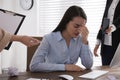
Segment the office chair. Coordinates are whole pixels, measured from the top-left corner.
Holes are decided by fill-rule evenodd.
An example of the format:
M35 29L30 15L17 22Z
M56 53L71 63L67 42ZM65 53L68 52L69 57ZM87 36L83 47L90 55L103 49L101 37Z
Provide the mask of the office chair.
M37 48L37 47L41 44L30 47L27 47L27 69L25 70L30 71L29 66L29 65L31 61L32 57L34 54ZM41 41L42 39L42 37L33 37Z

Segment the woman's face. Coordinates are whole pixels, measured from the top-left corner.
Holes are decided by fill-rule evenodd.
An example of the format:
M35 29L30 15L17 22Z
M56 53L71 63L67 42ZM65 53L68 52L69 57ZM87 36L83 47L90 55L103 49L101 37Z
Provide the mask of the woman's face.
M79 30L80 28L85 26L86 22L86 20L81 17L77 16L79 17L75 17L67 24L65 32L66 30L67 32L67 34L71 37L75 38L78 37L79 33L80 33Z

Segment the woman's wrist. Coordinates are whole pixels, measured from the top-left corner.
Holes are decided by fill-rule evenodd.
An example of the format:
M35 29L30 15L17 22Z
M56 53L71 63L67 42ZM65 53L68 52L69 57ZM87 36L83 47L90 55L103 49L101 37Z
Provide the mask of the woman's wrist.
M18 41L22 42L22 40L23 36L13 35L12 34L11 41Z
M86 45L88 45L88 41L84 41L82 42Z

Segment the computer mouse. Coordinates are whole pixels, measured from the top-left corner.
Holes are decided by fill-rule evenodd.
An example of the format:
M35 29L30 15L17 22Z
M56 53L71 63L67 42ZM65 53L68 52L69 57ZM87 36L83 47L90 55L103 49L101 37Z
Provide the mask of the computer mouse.
M63 75L59 75L59 78L63 80L73 80L73 77L71 75L65 74L61 74Z

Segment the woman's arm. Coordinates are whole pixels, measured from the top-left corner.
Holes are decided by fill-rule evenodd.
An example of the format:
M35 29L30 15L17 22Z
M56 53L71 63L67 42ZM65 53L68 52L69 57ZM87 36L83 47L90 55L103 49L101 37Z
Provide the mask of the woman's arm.
M12 35L11 39L9 40L12 41L16 41L20 42L29 47L39 44L41 42L37 39L33 38L29 36L19 35Z
M92 67L93 63L93 56L90 50L88 45L82 44L81 50L80 54L81 62L86 68L86 69L90 69Z
M7 44L12 41L16 41L20 42L29 47L36 45L40 43L40 41L36 39L29 36L19 35L13 35L7 32L0 28L0 52L4 49Z
M31 61L30 66L30 70L33 72L49 71L65 71L65 65L64 64L60 64L47 62L46 61L45 57L46 57L48 53L49 55L49 49L50 47L48 42L46 38L44 37L41 43L35 53Z

